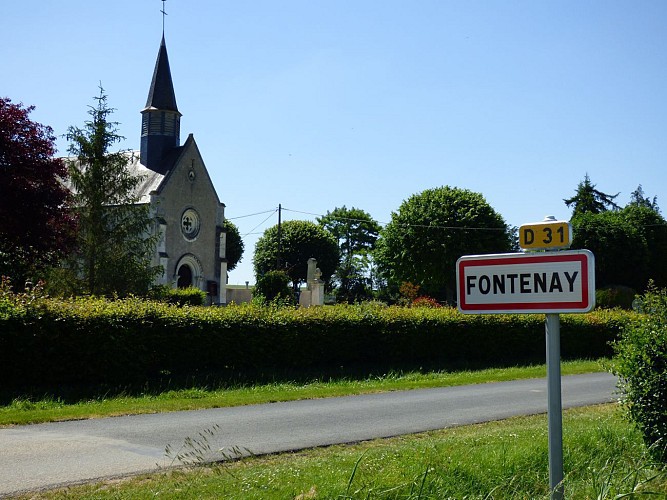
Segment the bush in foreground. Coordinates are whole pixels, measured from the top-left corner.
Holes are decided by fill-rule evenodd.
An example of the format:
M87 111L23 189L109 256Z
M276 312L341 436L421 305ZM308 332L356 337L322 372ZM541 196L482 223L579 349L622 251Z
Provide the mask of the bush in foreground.
M639 300L643 314L625 328L620 339L614 345L616 353L614 371L620 377L630 417L643 434L646 444L651 448L656 459L667 462L667 291L650 288Z

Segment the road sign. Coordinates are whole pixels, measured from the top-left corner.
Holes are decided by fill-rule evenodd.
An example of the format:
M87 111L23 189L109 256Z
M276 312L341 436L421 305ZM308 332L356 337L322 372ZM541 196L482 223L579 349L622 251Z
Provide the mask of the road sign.
M499 254L489 255L463 256L459 259L456 266L458 297L458 309L464 313L474 314L495 313L582 313L591 311L595 303L594 260L593 254L587 250L561 251L560 252Z
M519 246L524 249L561 249L570 247L572 240L572 226L568 222L562 221L557 221L554 219L541 222L522 225L519 229Z

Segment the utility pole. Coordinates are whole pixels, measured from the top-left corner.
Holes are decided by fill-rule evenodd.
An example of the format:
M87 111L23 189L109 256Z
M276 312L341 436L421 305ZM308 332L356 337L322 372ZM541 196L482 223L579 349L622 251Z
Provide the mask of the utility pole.
M282 208L280 203L278 209L278 247L277 256L276 269L280 271L282 266L281 259L282 250L281 231L281 216Z

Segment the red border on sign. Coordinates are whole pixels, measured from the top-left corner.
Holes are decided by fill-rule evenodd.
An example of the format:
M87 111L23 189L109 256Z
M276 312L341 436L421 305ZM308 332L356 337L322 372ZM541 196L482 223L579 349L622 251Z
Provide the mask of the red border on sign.
M463 311L477 311L488 312L495 311L502 312L507 310L531 312L531 311L586 310L589 306L589 270L587 254L545 254L530 256L519 254L505 257L475 258L468 260L460 260L458 264L459 277L458 290L459 308ZM570 302L553 302L531 303L520 302L491 304L469 304L465 302L464 272L466 267L505 265L512 260L516 260L523 264L554 262L577 262L581 263L582 281L582 301Z

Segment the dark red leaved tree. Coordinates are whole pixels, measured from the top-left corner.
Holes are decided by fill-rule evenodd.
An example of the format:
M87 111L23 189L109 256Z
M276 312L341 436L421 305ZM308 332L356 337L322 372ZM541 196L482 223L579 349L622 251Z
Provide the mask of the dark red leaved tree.
M46 267L54 264L72 248L77 220L71 210L71 194L62 182L68 177L67 168L61 159L55 157L55 138L51 128L30 120L29 115L34 108L12 103L9 98L0 98L0 274L11 277L16 286L22 286L24 280L36 278Z

